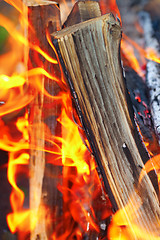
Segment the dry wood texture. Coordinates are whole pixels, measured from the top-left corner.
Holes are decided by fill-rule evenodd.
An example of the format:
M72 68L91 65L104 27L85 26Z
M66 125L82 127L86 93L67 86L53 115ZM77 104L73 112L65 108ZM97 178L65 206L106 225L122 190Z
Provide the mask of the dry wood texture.
M128 97L125 86L120 61L120 55L119 51L121 36L121 27L111 14L110 14L66 28L52 35L54 39L53 40L63 66L79 116L82 122L92 149L95 158L101 170L105 184L115 209L120 209L125 207L129 201L133 209L135 209L134 222L149 231L159 232L159 227L156 220L159 219L160 213L158 199L150 180L147 174L139 185L138 180L143 163L141 155L146 155L145 151L143 152L142 142L135 142L135 137L136 127L133 120L133 113L131 109L129 112L127 101ZM129 224L133 220L131 214L124 209L124 214ZM131 239L140 239L140 237L136 237L134 230ZM139 149L136 145L139 144Z
M56 106L53 99L45 96L43 89L45 89L52 96L56 95L60 90L58 85L52 80L42 75L39 79L41 86L41 92L39 92L34 100L29 107L30 135L30 143L31 147L30 158L30 208L34 210L33 220L35 216L39 219L35 227L31 234L30 240L38 239L45 240L49 238L53 231L54 225L56 225L56 221L51 221L46 225L46 217L51 218L51 213L54 220L59 212L59 208L61 208L60 195L56 187L59 180L60 168L47 163L46 160L49 156L49 153L45 153L45 148L50 148L51 146L48 142L46 146L46 125L52 134L60 135L60 128L56 122L56 118L60 111L60 106ZM53 59L55 59L55 54L49 44L46 37L46 29L50 33L60 29L61 26L60 21L60 14L58 5L51 1L26 1L27 9L27 16L29 24L27 31L27 37L30 43L38 46ZM48 72L59 77L60 75L59 67L48 61L33 49L29 49L28 56L28 69L32 69L37 67L41 67ZM48 136L48 141L51 136ZM31 223L32 225L32 218Z
M86 1L80 0L76 2L67 18L67 19L63 25L64 28L86 21L93 18L99 17L101 16L101 12L100 8L99 1ZM102 237L104 233L104 229L101 229L101 232L99 233L95 231L90 230L85 233L85 237L89 240L95 240ZM101 217L101 213L103 212L97 210L96 207L98 203L98 199L97 198L89 202L89 200L88 199L88 204L95 207L96 211L95 213L97 221L99 221L100 229L101 227L100 221ZM76 170L71 167L64 166L64 173L69 176L70 175L75 175L75 179L76 177ZM108 202L106 200L106 196L101 195L100 200L99 199L100 203L98 204L102 205L104 199L104 202ZM91 172L90 177L90 179L93 184L95 180L95 177ZM70 211L67 204L64 203L64 213L66 210ZM66 184L66 189L67 187L70 191L70 183L67 179ZM87 213L92 215L92 213L93 212ZM93 186L97 187L94 183ZM86 186L84 184L84 190ZM63 184L64 186L64 182L63 180ZM109 218L108 221L110 220Z

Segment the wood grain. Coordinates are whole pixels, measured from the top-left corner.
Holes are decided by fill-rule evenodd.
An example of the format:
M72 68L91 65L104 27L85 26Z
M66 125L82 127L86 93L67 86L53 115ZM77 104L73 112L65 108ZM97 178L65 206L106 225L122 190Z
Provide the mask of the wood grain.
M59 191L57 189L57 181L59 180L60 168L47 163L47 158L50 153L45 153L46 145L46 129L48 128L50 132L48 138L48 142L52 135L56 134L60 136L61 130L56 120L57 116L60 111L60 106L54 104L53 98L46 97L43 91L44 88L52 97L59 93L60 89L58 85L52 80L42 75L41 75L39 79L42 88L30 105L28 109L29 113L30 131L30 208L34 211L34 216L31 217L31 222L36 216L38 220L35 227L31 232L30 237L31 240L41 239L46 240L53 234L53 229L57 223L57 216L61 203ZM61 28L60 15L59 9L55 2L51 1L32 1L26 1L27 9L27 17L29 24L26 30L26 36L30 44L33 44L38 46L53 59L56 58L55 54L48 42L46 36L46 30L50 33L60 29ZM57 79L60 75L60 71L58 66L49 62L32 48L31 47L26 54L28 58L27 67L30 69L41 67L49 73L57 76ZM47 222L47 217L51 218L51 214L55 221ZM50 144L47 143L47 147L50 148ZM29 79L33 81L36 79ZM53 106L52 108L48 106Z
M138 181L139 175L142 167L144 166L142 158L147 158L147 154L143 148L143 143L139 139L138 148L135 139L136 126L133 119L133 112L129 105L129 97L125 85L122 70L119 50L121 37L121 29L120 25L110 13L98 18L81 23L65 29L53 34L53 41L55 45L70 87L74 102L76 103L78 113L85 130L95 158L99 166L104 179L105 185L110 196L112 203L116 210L124 208L124 214L129 224L133 221L131 214L126 211L125 207L129 201L133 209L135 208L134 223L150 232L151 231L158 233L160 229L157 223L157 219L159 219L160 213L158 198L147 174L139 185ZM134 234L134 239L141 239Z

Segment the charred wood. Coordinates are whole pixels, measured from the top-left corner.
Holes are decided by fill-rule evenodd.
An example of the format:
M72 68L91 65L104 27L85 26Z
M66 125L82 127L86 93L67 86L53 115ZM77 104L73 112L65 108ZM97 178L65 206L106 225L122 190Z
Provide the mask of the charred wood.
M151 60L147 60L147 71L146 82L149 90L150 104L151 113L153 121L154 127L158 142L159 142L160 145L160 64ZM147 12L141 12L140 15L140 22L142 27L144 31L145 46L146 50L152 50L155 54L160 54L160 46L154 34L154 31L152 26L152 22L150 16Z
M153 141L153 132L151 119L149 106L148 93L148 89L146 85L142 79L132 68L126 67L125 68L125 72L126 84L131 100L134 110L135 115L135 119L141 131L143 137L145 142Z

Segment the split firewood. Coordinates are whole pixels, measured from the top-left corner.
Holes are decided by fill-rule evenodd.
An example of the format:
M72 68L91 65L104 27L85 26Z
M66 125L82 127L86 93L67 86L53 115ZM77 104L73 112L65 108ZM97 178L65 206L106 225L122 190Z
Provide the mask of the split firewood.
M74 5L72 10L68 16L66 21L63 26L64 28L67 27L72 26L75 24L89 20L101 16L101 13L100 4L98 0L90 1L86 0L88 1L79 0ZM102 220L102 212L101 208L97 209L98 201L100 206L106 207L110 213L110 214L114 213L111 211L113 211L111 203L103 188L103 186L101 186L102 191L98 198L92 199L92 205L93 209L96 209L95 213L94 211L100 231L101 232L89 231L89 232L85 234L86 235L88 240L95 240L99 238L105 238L106 236L108 227L111 221L111 215L107 217L108 218ZM98 165L97 167L97 171L100 179L102 179L102 177ZM91 174L92 182L96 181L95 180L94 178ZM92 215L92 211L87 213ZM94 182L95 189L97 187Z
M97 1L86 1L80 0L76 2L67 18L66 22L63 25L64 28L71 26L78 23L82 22L101 16L101 12L99 2ZM99 201L101 206L111 205L109 198L107 198L102 188L102 195L99 196L100 199L92 199L92 205L93 209L96 209L95 213L96 218L100 229L100 232L93 231L89 231L86 233L84 238L86 238L89 240L95 240L99 238L99 237L102 238L106 236L107 226L108 226L111 219L110 216L106 219L101 220L102 212L101 210L98 211L96 206L98 205L98 201ZM68 175L73 175L75 174L73 169L69 167L65 167L65 173L66 171ZM91 173L90 179L91 177L93 183L95 180ZM99 167L97 167L100 179L101 177L100 172L98 168ZM92 214L91 210L90 213L88 210L88 214L92 215ZM67 186L66 184L66 188L69 188L69 182ZM64 203L64 208L66 207L67 208ZM112 210L110 210L111 214ZM95 184L92 185L96 186Z
M140 172L148 158L148 155L138 134L133 115L130 99L125 86L120 59L119 49L121 37L121 28L119 22L115 20L112 14L108 14L64 29L58 32L53 34L53 42L56 48L70 87L77 111L85 131L95 158L102 174L106 188L113 206L117 210L123 208L127 221L128 227L132 221L138 226L146 229L146 232L152 232L159 234L159 227L156 220L159 219L160 212L158 199L152 184L146 173L140 185L138 182ZM135 204L138 204L133 220L130 213L125 211L125 207L129 201L132 206L136 208ZM140 239L133 230L133 239Z
M61 207L60 194L56 187L59 180L60 167L51 165L46 163L47 153L45 153L46 143L45 135L46 131L46 124L52 134L56 134L60 136L60 132L61 130L57 123L56 119L60 112L59 105L55 106L53 98L46 97L43 91L45 89L50 95L55 96L60 90L59 86L52 80L42 75L41 76L38 81L41 82L42 91L38 93L34 100L29 106L30 138L30 144L31 148L30 153L30 209L35 211L34 212L33 220L36 216L38 220L35 227L31 232L30 240L40 239L47 240L53 232L53 229L57 223L56 220L57 216ZM27 1L29 0L23 2L27 5L26 19L27 17L29 24L26 30L26 36L30 44L38 45L41 49L53 59L56 59L55 54L48 42L46 36L46 30L50 33L61 28L59 5L52 1ZM57 79L60 75L60 71L58 66L48 61L33 49L26 49L27 51L26 56L28 57L27 61L28 69L32 69L38 67L43 67L43 69L49 73L57 76ZM46 224L46 213L48 217L53 216L56 221ZM48 142L46 147L50 147ZM53 215L53 208L54 210L55 215ZM31 225L32 223L32 216L31 218ZM54 106L52 108L48 106Z
M160 67L159 63L155 62L151 60L147 60L147 71L146 82L149 90L150 104L151 113L154 127L158 142L159 142L160 145ZM149 13L145 12L141 12L140 15L140 22L144 32L145 45L146 51L152 51L158 55L159 54L160 56L160 46L157 39L155 38L151 20Z

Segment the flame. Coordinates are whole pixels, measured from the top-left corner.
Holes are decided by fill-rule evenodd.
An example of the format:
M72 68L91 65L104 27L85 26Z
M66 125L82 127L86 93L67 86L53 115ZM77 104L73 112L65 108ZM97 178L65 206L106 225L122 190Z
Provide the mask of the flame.
M159 234L155 234L150 232L142 227L140 222L138 223L137 221L140 208L142 204L143 204L141 199L139 199L136 195L136 193L134 193L130 196L129 201L125 207L117 211L113 216L113 218L108 231L108 238L114 240L125 240L132 239L151 240L158 240L160 239ZM158 223L154 223L159 225L159 221L156 222Z
M103 0L101 1L100 2L100 3L102 14L104 14L112 12L115 16L116 17L120 18L118 19L121 20L121 16L117 5L116 0L106 0L108 1Z
M114 216L113 217L111 225L109 226L108 237L110 239L117 240L119 239L124 240L128 240L129 238L133 239L136 239L136 231L135 231L137 227L134 222L134 217L136 216L136 212L139 208L140 207L140 203L136 202L134 200L134 196L132 196L132 200L130 196L130 200L131 199L125 207L116 212ZM133 200L134 201L134 205L133 202ZM133 235L133 238L132 237Z
M12 233L18 232L19 239L25 239L26 234L31 232L36 226L42 216L46 216L46 223L50 224L50 217L47 218L47 209L43 204L38 209L32 209L25 206L25 194L19 186L18 181L19 175L23 174L26 178L30 178L29 164L30 156L28 150L33 149L39 150L48 153L46 157L46 162L54 165L63 166L62 179L64 180L58 186L59 191L63 194L64 207L64 213L61 218L61 222L52 234L52 239L64 239L70 236L76 236L78 240L82 239L85 232L94 231L99 235L100 229L97 221L104 220L112 214L112 207L107 195L104 191L100 180L96 170L97 167L95 163L87 140L78 117L73 112L71 97L67 87L58 57L50 38L49 32L46 32L46 37L55 54L58 59L54 59L39 47L38 42L35 46L27 40L22 33L23 27L18 31L16 27L9 19L0 14L1 25L8 31L12 40L16 41L17 45L23 49L23 46L32 49L45 58L45 61L55 64L59 64L61 74L60 79L47 71L41 61L38 66L27 71L22 63L20 71L10 71L8 75L3 73L3 68L0 77L0 87L1 91L0 104L0 117L1 135L0 148L9 152L8 167L8 180L12 187L12 191L10 197L12 212L7 215L7 223ZM47 102L47 109L56 108L58 103L61 107L61 113L57 120L61 127L63 136L53 136L50 130L44 122L39 127L44 133L44 140L51 145L40 149L34 142L30 143L30 135L34 127L35 129L37 123L29 122L28 117L27 107L39 93L52 100L49 104ZM49 79L59 85L61 89L60 93L54 96L51 95L44 86L44 77ZM13 4L20 13L23 13L22 6L19 1L6 1ZM97 218L95 211L95 205L96 199L100 199L103 195L103 204L96 205L96 209L100 212ZM21 24L27 24L28 28L32 28L21 15ZM17 61L22 61L22 51L20 57L13 60L16 67ZM6 58L14 53L14 51L7 53ZM10 121L9 127L5 121ZM63 225L64 230L60 231ZM105 205L106 209L102 209Z
M46 163L54 165L63 166L61 175L59 177L61 180L56 188L62 193L63 199L63 215L58 217L58 223L52 234L51 239L55 240L74 239L81 240L87 232L96 232L97 240L101 231L99 222L106 220L109 216L113 215L112 210L112 206L107 195L104 191L101 177L97 172L97 166L95 162L81 123L73 109L70 95L57 54L50 38L49 32L46 32L46 37L56 56L55 60L38 45L34 45L27 40L22 33L23 27L18 31L16 27L9 19L0 14L0 19L1 25L7 30L10 35L9 39L17 43L18 49L21 48L20 56L15 58L15 47L0 59L3 63L4 59L13 58L13 68L8 72L3 73L3 66L0 78L0 125L1 129L0 144L0 148L9 152L8 169L8 180L13 188L10 197L12 212L7 215L7 219L8 225L12 233L30 233L35 227L42 215L46 217L46 225L53 221L50 211L42 204L38 210L24 206L25 195L19 186L18 181L19 174L23 174L26 178L30 178L29 163L30 157L29 150L34 149L49 153L46 157ZM159 237L153 235L147 232L136 224L135 218L138 210L142 203L140 202L133 204L131 200L125 207L116 212L110 225L109 224L108 238L115 240L121 239L128 240L131 236L143 239L159 240ZM47 98L54 101L44 104L47 110L56 108L60 104L61 112L57 118L57 122L61 127L62 136L53 135L48 127L44 122L39 126L37 123L29 122L26 108L40 92L43 95ZM58 66L61 74L60 78L47 71L42 63L36 67L26 71L25 67L20 71L14 70L18 61L22 61L22 49L24 46L33 50L45 58L46 61ZM133 47L137 49L142 55L141 62L145 64L145 58L159 62L159 57L150 48L146 51L124 35L122 42L122 48L125 56L129 56L128 60L132 66L139 75L144 76L142 69L135 56ZM34 142L30 143L29 137L32 133L32 129L38 126L44 133L44 140L51 145L43 148L38 148ZM100 2L103 13L111 11L121 19L119 11L115 0L109 0ZM153 169L159 172L159 155L146 162L145 171L142 170L139 181L141 182L145 174ZM48 78L59 85L62 90L57 95L53 96L44 88L44 77ZM6 2L14 6L21 14L21 24L27 24L28 28L32 28L22 14L24 6L21 0L6 0ZM25 239L24 236L19 235L19 239ZM65 0L63 5L67 6ZM15 129L13 134L13 128Z
M160 156L159 154L153 157L148 161L147 162L142 170L139 178L139 182L141 182L144 176L151 171L154 170L157 172L158 179L158 183L160 181L160 177L159 173L160 167Z
M145 67L141 67L138 62L135 56L134 51L134 50L138 51L139 57L140 58L139 61L140 61L142 66L145 66L146 64L146 59L160 63L160 57L158 53L153 50L155 49L150 48L144 49L134 41L124 34L123 33L122 46L122 51L123 51L126 58L130 63L130 64L132 67L139 75L143 77L144 76L143 69ZM127 52L126 47L130 49ZM131 57L130 55L131 53Z
M63 141L62 152L62 161L63 165L68 166L76 166L78 174L85 174L89 175L89 173L90 173L88 164L83 160L86 150L86 148L81 139L79 136L78 128L77 127L67 116L65 110L62 110L62 113L60 119L57 120L61 123L61 124L63 127L63 139L65 139L65 141ZM68 129L71 129L69 132ZM73 145L72 149L70 146L72 146Z
M10 77L1 74L0 79L1 85L0 83L1 91L1 95L0 99L1 103L0 110L0 116L2 116L17 110L21 109L25 106L31 102L34 96L31 95L29 89L25 86L26 80L22 76L18 75L14 75Z
M68 100L67 109L62 109L61 115L58 119L62 126L63 139L59 138L62 143L61 154L56 154L62 158L63 172L63 184L58 186L58 189L62 192L66 214L63 217L62 222L62 226L61 224L57 227L65 229L61 236L57 236L58 229L52 236L52 239L66 239L71 233L78 238L81 239L80 230L82 228L84 232L88 232L90 229L94 230L98 233L100 231L98 226L97 221L92 204L94 200L98 196L102 194L102 189L98 189L97 194L94 188L95 185L100 186L99 178L96 172L96 166L90 152L89 153L84 143L85 139L82 140L79 134L79 126L73 122L73 120L66 114L70 112L71 105L69 105L70 97ZM101 216L102 220L111 215L111 208L107 207ZM75 228L75 229L70 226L69 230L66 223L72 223L73 221L79 223L79 227ZM109 202L106 195L106 201L108 205L108 201ZM53 159L53 164L55 164L55 159ZM96 182L93 185L93 179ZM69 187L70 184L73 187ZM65 218L65 224L63 221Z
M55 99L61 99L61 97L53 97L44 89L42 87L42 81L40 77L38 77L42 75L47 77L56 82L60 82L61 81L47 72L42 68L35 68L21 74L14 74L10 77L5 75L0 75L0 81L1 95L0 99L1 103L0 110L0 116L4 115L23 108L31 102L37 93L37 90L40 91L43 89L43 93L48 96ZM33 89L35 89L34 94L33 93ZM28 80L29 77L29 82Z
M24 45L24 46L29 47L32 49L33 49L40 54L49 62L54 63L52 64L56 64L58 63L56 59L54 59L41 49L38 45L34 45L34 44L28 42L28 41L20 31L16 30L16 28L12 22L6 17L1 14L0 15L0 25L4 27L13 38L17 41L18 41Z
M10 183L13 188L10 198L11 205L13 210L13 213L9 214L7 217L8 225L9 225L12 232L15 232L18 228L19 226L25 229L25 227L24 225L20 223L23 222L28 215L28 212L26 212L22 210L24 199L24 194L22 190L17 186L16 181L16 173L20 171L24 171L22 167L24 165L28 165L29 158L29 154L25 153L22 153L19 157L15 158L14 153L10 153L10 155L8 167L8 179Z
M7 3L11 5L15 8L22 14L23 14L23 2L20 0L5 0Z
M126 42L123 38L121 42L121 47L122 51L125 56L125 57L128 61L129 62L131 67L142 77L144 77L144 73L134 53L134 49L132 45L128 44L127 41Z
M155 53L155 50L151 48L147 48L145 52L145 55L148 60L150 60L154 61L158 63L160 63L160 57L157 53L156 51Z

